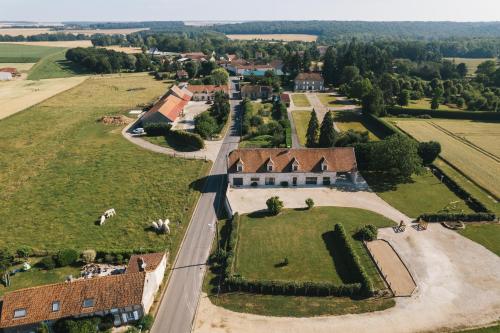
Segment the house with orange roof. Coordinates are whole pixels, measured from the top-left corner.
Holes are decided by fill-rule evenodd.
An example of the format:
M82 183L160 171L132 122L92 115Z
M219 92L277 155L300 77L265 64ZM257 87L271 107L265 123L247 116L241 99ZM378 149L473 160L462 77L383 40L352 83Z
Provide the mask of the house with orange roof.
M174 123L182 114L185 107L192 98L193 94L185 88L179 88L178 86L174 86L159 100L153 106L153 107L142 116L141 121L143 125L150 123Z
M167 258L166 253L153 253L151 254L135 255L130 258L126 271L122 274L80 279L71 281L13 291L5 294L1 303L0 314L0 328L6 333L21 333L34 332L42 321L51 326L58 320L67 318L96 317L112 316L114 326L119 326L137 321L150 311L155 296L162 282L166 270Z

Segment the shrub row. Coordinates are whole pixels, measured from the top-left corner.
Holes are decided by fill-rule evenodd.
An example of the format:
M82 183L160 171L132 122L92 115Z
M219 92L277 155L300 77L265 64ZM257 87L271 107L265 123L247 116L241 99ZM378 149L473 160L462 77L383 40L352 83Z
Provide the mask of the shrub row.
M236 212L233 217L231 221L231 229L229 237L229 241L227 245L227 251L225 267L224 276L226 280L230 278L233 274L233 267L235 256L237 243L238 233L240 218L239 214Z
M353 272L357 278L357 280L361 282L361 290L360 290L363 295L369 296L373 295L374 290L372 281L364 269L360 262L359 257L355 251L344 228L342 224L335 224L334 231L334 238L335 246L340 250L342 255L351 260L346 260L349 265L349 271Z
M387 108L387 113L394 115L407 114L413 116L429 115L434 118L461 119L477 120L492 121L500 121L500 112L482 111L459 111L441 110L419 109L403 109L395 107L393 108Z
M381 137L384 138L391 135L392 135L396 133L400 133L400 130L377 117L377 116L371 114L367 114L366 119L375 130L377 135L383 136Z
M483 203L473 196L452 179L445 174L440 168L435 165L432 165L433 173L440 179L442 179L442 182L453 192L460 198L466 202L468 206L476 212L487 213L492 213Z
M196 133L191 133L186 131L182 131L178 130L180 131L170 131L167 135L179 141L183 142L187 145L196 149L199 150L204 149L205 145L204 141L200 135Z
M495 214L491 213L484 213L462 214L440 213L434 214L422 214L417 218L429 222L440 222L451 221L474 222L487 221L491 222L496 220Z
M170 124L162 123L149 123L145 125L144 126L144 130L147 134L149 136L166 136L170 133L171 126Z
M360 283L337 285L327 282L306 282L292 281L270 280L257 280L247 279L238 275L234 275L225 280L226 285L230 291L239 291L262 294L283 295L310 296L352 296L359 295L362 287Z

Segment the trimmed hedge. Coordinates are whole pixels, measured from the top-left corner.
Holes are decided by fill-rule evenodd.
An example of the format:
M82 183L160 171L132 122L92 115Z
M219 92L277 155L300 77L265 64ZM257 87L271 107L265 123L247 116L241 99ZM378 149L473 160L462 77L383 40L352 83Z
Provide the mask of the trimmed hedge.
M144 129L147 135L150 136L166 136L168 135L170 131L172 126L170 124L162 123L149 123L145 125L144 124Z
M378 117L374 115L370 114L366 114L366 119L376 130L377 134L381 134L382 138L398 133L402 133L399 129L394 126L389 124Z
M471 222L475 222L486 221L491 222L496 220L495 214L489 213L483 213L461 214L437 213L435 214L423 214L418 217L418 219L421 219L427 222L439 222L454 221Z
M187 145L199 150L204 149L205 145L204 141L200 135L196 133L192 133L185 131L179 130L175 130L177 131L169 131L167 135L175 139L183 142Z
M492 121L500 121L500 112L486 111L458 111L442 110L420 109L405 109L399 108L393 107L395 108L388 108L387 111L388 114L395 115L407 114L415 117L417 116L428 115L434 118L459 119L477 120Z
M453 192L461 199L465 201L470 208L476 212L483 213L492 213L483 203L473 196L458 184L454 180L449 177L438 167L436 165L432 165L431 168L436 176L440 179L442 178L442 182Z
M238 232L240 220L240 215L236 212L231 221L231 229L227 246L227 251L224 270L224 282L227 288L231 291L237 291L261 294L284 295L315 296L340 296L373 295L373 287L369 278L360 264L359 259L350 246L346 238L345 242L341 241L342 247L344 247L348 244L350 251L345 253L352 256L351 253L355 256L353 265L357 265L356 271L361 278L362 283L355 283L338 285L329 282L295 281L248 279L234 272L233 268L238 239ZM346 237L342 227L343 235L338 237Z
M349 238L342 224L335 224L334 231L334 238L336 245L343 253L347 257L352 261L348 262L349 266L349 270L353 272L361 283L361 290L360 290L363 295L370 296L374 293L373 283L361 264L359 257L353 248Z

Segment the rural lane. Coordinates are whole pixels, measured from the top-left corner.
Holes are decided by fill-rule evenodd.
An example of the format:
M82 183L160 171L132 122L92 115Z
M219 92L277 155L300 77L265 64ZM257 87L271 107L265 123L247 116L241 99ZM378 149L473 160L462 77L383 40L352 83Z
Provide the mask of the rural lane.
M218 214L223 208L226 185L226 157L229 152L238 147L240 128L239 101L231 100L231 106L232 118L230 127L225 137L217 158L203 187L202 192L187 230L185 237L173 266L169 282L160 304L151 333L182 333L191 332L192 325L200 297L202 284L206 268L206 264L215 234L215 225Z

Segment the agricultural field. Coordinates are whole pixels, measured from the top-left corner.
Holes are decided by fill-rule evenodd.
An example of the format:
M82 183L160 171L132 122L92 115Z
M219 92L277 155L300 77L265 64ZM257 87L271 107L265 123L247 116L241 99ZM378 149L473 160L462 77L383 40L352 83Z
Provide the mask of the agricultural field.
M318 36L314 35L302 34L230 34L226 35L229 39L236 40L258 40L277 41L281 41L290 42L294 41L313 42L317 40Z
M53 30L50 28L9 28L0 28L0 35L4 35L17 36L21 35L26 37L41 34L47 34L45 33L53 34L57 33L76 34L83 34L87 35L100 34L106 34L110 35L117 34L123 34L125 35L144 30L148 29L133 29L135 28L127 29L96 29L74 30L69 29L67 30Z
M52 79L35 81L21 80L16 80L5 82L0 82L0 104L3 106L0 109L0 120L43 101L62 92L72 88L80 84L86 80L86 77L82 76L77 77Z
M496 123L485 123L463 120L396 120L396 125L419 141L427 141L434 140L440 142L442 149L441 157L481 187L494 196L497 201L500 196L500 179L498 176L500 173L500 148L498 144L500 136L500 125Z
M90 248L101 249L169 248L176 252L199 194L191 185L197 180L205 176L210 166L209 162L184 160L150 152L131 144L121 136L121 126L105 125L97 121L101 116L121 114L155 99L165 91L165 84L146 75L136 74L90 78L81 85L6 119L0 120L0 164L2 171L0 175L0 219L3 224L0 230L0 247L15 249L22 245L28 245L36 249L56 250L69 247L81 250ZM170 218L173 228L171 236L160 236L148 229L152 220ZM116 210L117 216L106 222L105 226L97 226L96 221L103 211L112 207Z
M34 63L44 57L64 50L64 48L58 48L42 46L35 46L21 45L6 43L0 43L0 63Z
M295 107L309 107L311 106L309 101L306 95L304 94L291 94L291 96L293 103Z
M240 224L235 271L250 279L305 281L328 281L338 284L355 282L351 273L344 265L345 259L332 248L333 236L333 227L335 223L342 223L349 234L353 235L357 229L368 223L381 227L388 227L393 225L392 221L376 213L354 208L319 207L311 210L286 210L279 215L271 217L256 213L242 216ZM374 282L375 289L384 289L384 283L363 244L353 238L352 241L363 265ZM289 260L289 264L283 268L278 265L286 256Z
M74 41L39 41L33 42L35 41L13 42L0 42L0 44L25 45L28 46L34 46L55 47L64 48L87 47L91 47L93 43L89 40L76 40Z
M474 75L477 69L478 65L486 61L491 60L497 60L494 58L443 58L452 61L456 64L464 63L467 65L468 71L468 75Z
M71 77L84 74L89 74L86 70L82 68L78 65L70 61L66 60L65 56L66 50L64 50L59 52L49 55L41 59L31 70L27 78L29 80L38 80L45 79L60 78Z
M112 50L117 52L121 52L129 54L133 54L142 53L142 49L138 47L131 47L113 46L107 46L103 48L105 48L109 50Z

